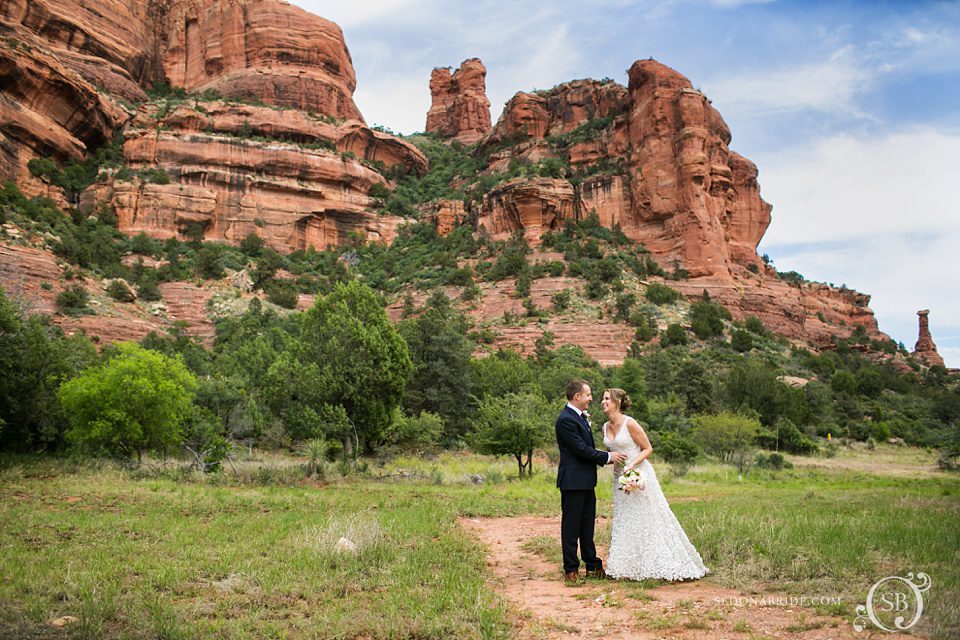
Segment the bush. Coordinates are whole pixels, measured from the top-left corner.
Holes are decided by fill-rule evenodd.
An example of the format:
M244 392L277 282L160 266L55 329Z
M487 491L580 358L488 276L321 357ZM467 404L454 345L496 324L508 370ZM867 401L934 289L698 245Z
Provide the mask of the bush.
M202 473L219 471L223 461L229 453L231 446L225 436L223 425L214 413L204 407L194 407L190 415L184 420L183 439L181 444L193 458L193 468Z
M147 256L155 256L161 254L162 248L159 242L142 232L130 240L130 250L135 254Z
M661 346L686 345L688 341L687 335L685 329L679 324L674 323L667 326L669 327L661 334Z
M742 353L747 352L753 349L753 339L750 333L746 331L737 329L733 333L731 339L731 347L736 351Z
M542 396L530 393L512 393L501 397L491 397L480 402L471 438L473 444L478 452L496 455L513 455L517 461L520 477L532 475L532 455L534 450L545 443L553 425L552 408Z
M107 294L116 301L129 303L135 301L136 297L129 287L126 282L120 279L116 279L109 284L106 290Z
M262 238L254 232L250 232L244 237L239 246L241 252L251 257L257 257L264 245Z
M412 447L416 448L433 446L439 443L444 430L444 422L440 415L424 410L420 415L414 417L401 415L394 419L392 426L384 435L384 440L386 444L404 447Z
M210 279L218 279L223 278L225 273L222 261L221 251L219 247L215 245L203 245L196 254L197 266L196 265L197 273L201 278Z
M298 294L295 287L292 283L286 282L272 281L264 288L268 301L281 307L288 309L295 309L298 303Z
M745 328L749 331L757 335L766 335L766 329L762 321L757 316L749 316L745 322Z
M572 295L570 289L564 289L554 293L552 296L552 300L554 307L557 311L563 311L567 309L571 303Z
M92 313L88 305L90 300L90 296L87 290L81 285L75 284L62 291L56 298L56 305L60 313L65 315L76 316Z
M114 356L102 364L90 367L61 386L58 395L69 416L72 427L67 435L69 439L84 445L103 448L109 452L136 455L139 462L145 451L167 452L183 441L182 425L192 414L192 400L197 384L195 378L180 361L129 343L119 343Z
M722 412L718 414L698 416L694 418L693 438L703 450L710 452L724 462L731 462L737 465L741 473L748 463L747 454L761 426L756 418L729 412Z
M791 421L786 418L780 418L776 423L773 430L762 430L757 437L758 444L768 449L775 449L803 455L810 454L817 451L817 445Z
M680 294L670 287L660 283L653 283L647 287L644 296L651 302L657 305L671 304L680 298Z
M158 301L162 299L162 297L155 277L144 277L141 281L137 289L137 293L139 298L144 301Z
M774 452L768 455L761 453L757 453L755 460L757 467L764 469L780 470L786 468L788 469L793 468L793 464L785 459L782 454Z
M691 463L695 462L700 453L698 446L689 438L677 432L664 431L658 434L658 443L655 448L656 455L668 462L675 463Z
M691 329L699 338L704 339L721 336L724 330L724 321L731 318L730 313L722 306L707 301L700 301L691 305L689 317L690 317Z

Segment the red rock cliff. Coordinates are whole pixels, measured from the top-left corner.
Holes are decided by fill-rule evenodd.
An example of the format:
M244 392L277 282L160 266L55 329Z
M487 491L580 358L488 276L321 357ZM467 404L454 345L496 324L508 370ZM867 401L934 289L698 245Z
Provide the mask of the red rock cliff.
M629 238L644 245L668 271L676 264L689 274L689 279L669 283L693 299L707 290L713 299L725 305L738 320L754 314L777 333L807 344L826 344L835 336L845 337L859 324L873 337L884 338L868 305L869 296L816 283L790 284L777 278L776 272L761 261L755 249L770 223L771 206L760 197L756 165L729 149L731 132L708 98L693 87L687 78L655 60L642 60L631 65L628 88L611 81L578 80L536 93L518 93L507 103L497 124L480 145L479 151L489 153L491 172L507 170L511 159L534 163L553 158L568 166L566 180L518 179L496 188L477 206L477 222L499 240L520 229L534 246L542 232L595 213L604 226L619 226Z
M95 3L76 0L0 0L0 126L0 180L15 180L27 194L58 196L27 172L27 161L36 156L51 157L59 161L82 157L87 149L102 145L130 115L124 104L147 98L138 83L152 79L157 69L154 52L155 40L151 24L152 8L139 0L106 0Z
M481 139L491 128L490 103L485 92L486 68L478 58L464 60L459 69L453 72L448 68L435 68L431 75L430 86L432 105L427 115L426 132L435 132L466 144L472 144Z
M362 120L362 116L352 100L356 79L350 55L339 27L333 23L280 0L173 0L167 13L167 34L162 61L164 70L172 85L185 88L189 91L213 89L227 97L256 98L268 104L315 112L341 119Z
M82 0L0 0L0 76L4 88L0 104L0 178L17 180L26 193L48 195L63 200L59 190L31 176L26 165L32 157L52 157L59 162L79 158L109 140L125 123L124 159L132 174L109 176L82 196L84 208L112 205L124 231L170 238L198 224L207 239L235 242L252 232L263 236L267 244L280 251L342 244L352 232L377 241L390 241L401 219L375 213L378 201L368 194L373 187L389 185L380 170L398 165L418 175L427 172L427 159L413 146L390 135L367 128L352 98L357 79L339 26L280 0L111 0L95 3ZM191 99L173 98L147 102L143 88L161 80L194 93ZM200 93L251 102L258 106L202 98ZM144 169L162 178L143 181L135 173Z

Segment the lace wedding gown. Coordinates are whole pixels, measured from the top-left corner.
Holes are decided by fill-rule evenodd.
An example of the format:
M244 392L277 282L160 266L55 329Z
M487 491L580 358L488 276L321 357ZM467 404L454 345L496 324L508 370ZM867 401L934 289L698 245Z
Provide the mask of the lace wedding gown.
M690 542L667 502L659 484L653 466L646 459L636 468L641 472L645 485L643 490L627 493L616 488L623 467L616 465L613 482L614 510L611 542L608 556L606 572L611 577L638 580L652 578L674 581L700 578L709 572L696 549ZM609 450L627 453L627 465L639 455L641 449L633 440L626 426L626 418L613 439L608 434L609 423L604 425L604 443Z

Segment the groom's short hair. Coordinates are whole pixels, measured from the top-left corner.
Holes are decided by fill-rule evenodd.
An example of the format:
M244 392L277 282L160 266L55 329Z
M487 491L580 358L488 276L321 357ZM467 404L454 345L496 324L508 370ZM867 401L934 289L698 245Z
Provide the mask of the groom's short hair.
M566 397L568 400L572 400L576 394L582 391L584 387L588 386L588 382L584 380L578 380L572 380L567 384L566 389Z

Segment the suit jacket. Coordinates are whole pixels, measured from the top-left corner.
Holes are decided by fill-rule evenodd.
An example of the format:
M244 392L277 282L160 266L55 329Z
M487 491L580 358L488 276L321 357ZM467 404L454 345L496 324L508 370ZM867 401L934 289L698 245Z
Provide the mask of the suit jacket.
M585 420L569 407L565 406L557 420L555 428L560 455L557 480L557 487L561 490L592 490L597 484L597 467L605 465L609 458L608 453L595 448L593 436Z

